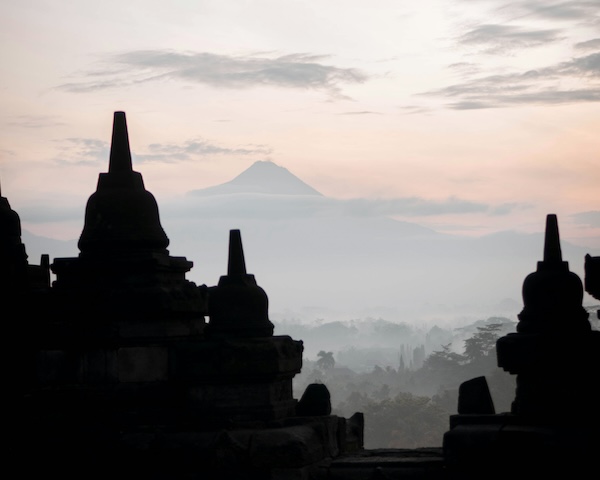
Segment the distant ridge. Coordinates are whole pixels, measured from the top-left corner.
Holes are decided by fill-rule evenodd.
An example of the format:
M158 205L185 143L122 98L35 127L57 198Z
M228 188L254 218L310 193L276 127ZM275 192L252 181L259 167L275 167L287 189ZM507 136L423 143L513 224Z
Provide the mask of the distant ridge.
M279 195L303 195L322 196L322 194L298 178L285 168L278 165L271 161L257 161L233 179L228 182L218 185L196 190L189 191L189 195L213 195L247 193L274 194Z

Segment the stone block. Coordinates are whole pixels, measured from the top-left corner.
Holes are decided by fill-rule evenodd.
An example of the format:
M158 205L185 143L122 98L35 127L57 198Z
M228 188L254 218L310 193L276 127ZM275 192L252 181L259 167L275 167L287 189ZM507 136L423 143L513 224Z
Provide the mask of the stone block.
M50 350L42 350L37 353L37 377L40 384L44 386L68 383L72 384L81 382L83 375L82 353L73 350L59 349L54 349Z
M137 346L133 347L123 347L118 350L118 377L120 382L143 382L166 381L168 378L168 349L164 346Z

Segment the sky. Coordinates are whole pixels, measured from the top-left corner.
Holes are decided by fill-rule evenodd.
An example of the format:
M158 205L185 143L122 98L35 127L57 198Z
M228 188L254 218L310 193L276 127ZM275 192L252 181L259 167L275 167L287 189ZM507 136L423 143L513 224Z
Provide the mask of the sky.
M363 209L363 214L386 215L448 233L476 236L504 230L543 232L546 213L558 214L562 238L581 246L600 246L600 1L425 0L421 2L337 0L173 1L4 0L0 3L0 181L3 194L21 217L22 227L35 234L60 239L77 239L82 230L85 202L95 190L99 172L107 171L113 111L126 111L134 165L161 206L179 202L185 193L229 181L259 159L282 165L324 195Z

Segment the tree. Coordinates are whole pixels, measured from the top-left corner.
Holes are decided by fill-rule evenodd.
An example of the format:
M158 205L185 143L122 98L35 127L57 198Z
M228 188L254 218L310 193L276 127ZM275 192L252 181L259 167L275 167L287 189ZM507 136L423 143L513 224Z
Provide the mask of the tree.
M465 363L465 356L457 353L450 350L450 344L441 345L442 350L432 352L425 360L422 368L425 370L436 371L443 373L456 370L461 365Z
M491 356L495 351L496 342L499 337L499 332L502 327L502 323L493 323L483 327L477 327L478 332L465 341L464 355L470 364Z
M365 448L414 448L430 446L439 446L444 433L448 428L448 417L449 413L425 396L419 396L406 392L402 392L394 397L384 399L380 401L369 401L364 407L365 423Z
M383 384L382 386L373 393L373 395L375 399L380 401L390 397L391 390L388 384Z
M441 347L442 349L431 353L425 360L422 367L414 373L416 384L422 388L423 393L427 393L431 395L441 388L457 388L460 383L465 380L465 376L464 365L466 360L464 356L451 350L449 343Z
M356 412L364 412L365 407L371 400L368 395L360 391L352 391L348 396L345 401L340 402L333 410L334 414L344 417L349 417Z
M320 358L317 361L317 365L321 370L326 371L335 366L335 360L333 356L333 352L326 352L322 350L316 355Z

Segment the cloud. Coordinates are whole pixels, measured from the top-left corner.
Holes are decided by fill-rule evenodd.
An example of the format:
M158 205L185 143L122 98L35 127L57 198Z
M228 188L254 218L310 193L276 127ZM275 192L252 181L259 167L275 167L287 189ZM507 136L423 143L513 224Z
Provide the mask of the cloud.
M85 210L85 204L77 204L72 201L53 201L51 202L40 202L35 204L28 203L19 207L18 213L22 222L30 224L42 224L60 222L82 221Z
M460 44L466 45L483 46L483 52L491 54L506 53L517 49L530 48L561 40L565 37L560 36L560 30L556 29L536 30L530 30L517 26L494 24L486 24L475 27L462 35L457 39Z
M487 14L490 21L464 26L454 39L457 47L467 47L472 54L467 61L460 61L449 65L448 69L460 79L455 83L429 91L424 94L450 99L447 107L460 110L507 107L517 105L550 105L585 102L597 102L600 98L600 11L596 0L549 1L545 0L518 0L514 1L494 0ZM509 63L498 65L498 57L491 59L484 54L494 54L521 60L520 53L533 48L550 48L569 41L576 55L538 69L524 70ZM490 65L495 65L493 70L488 69ZM539 58L545 58L542 51Z
M596 227L594 228L600 227L600 211L587 211L585 212L581 212L571 215L571 217L575 222L591 227Z
M172 163L216 155L224 155L245 156L259 155L263 156L272 154L272 149L265 145L256 145L252 144L234 148L213 144L201 138L196 138L180 144L166 144L156 143L148 145L145 149L143 147L131 152L134 163L147 163L151 162ZM100 165L104 166L108 164L110 153L110 142L88 138L69 138L61 142L61 155L55 159L58 164L88 166Z
M504 215L518 209L526 208L526 205L513 203L500 205L492 205L451 197L440 201L417 197L409 197L385 199L360 198L350 199L335 199L321 196L297 195L245 194L247 193L220 195L202 196L189 193L184 200L175 205L167 207L171 216L179 216L191 214L199 218L250 218L281 219L336 216L355 217L387 217L398 216L415 217L441 215L482 213L492 215Z
M596 39L588 40L589 41L580 42L574 45L575 50L576 49L583 50L600 50L600 38L594 38Z
M219 146L208 142L202 139L195 139L188 141L181 145L171 144L150 144L147 149L147 153L135 153L135 160L141 162L158 162L171 163L188 160L194 158L215 155L233 155L237 156L260 155L268 155L273 152L268 146L262 145L247 145L243 147L232 148Z
M401 110L406 114L415 114L428 113L432 110L431 109L430 107L426 107L419 105L404 105L397 107Z
M600 16L597 0L577 0L559 1L537 0L520 0L509 3L500 8L517 12L521 15L520 18L527 17L534 17L538 19L553 20L564 20L569 21L576 20L588 23L597 24Z
M529 203L522 203L510 202L506 203L492 206L488 206L487 213L493 216L499 216L511 214L515 211L520 210L526 210L532 207Z
M486 205L478 202L473 202L453 197L440 201L430 200L417 197L405 197L403 198L381 199L359 199L337 200L340 208L346 213L355 216L390 215L425 216L433 215L454 214L481 213L485 212L490 208Z
M95 139L85 138L67 138L65 143L61 146L61 156L55 159L58 164L69 165L79 165L84 166L107 165L110 153L110 145L108 142Z
M338 115L371 115L376 114L374 115L379 115L381 114L379 112L369 111L364 110L366 111L355 111L343 112Z
M12 157L16 156L16 151L8 149L2 148L0 148L0 154L8 157Z
M456 63L450 64L447 68L459 74L464 75L471 75L479 73L481 71L481 67L479 64L471 62L458 62Z
M595 53L582 57L578 57L566 62L561 63L554 67L550 67L541 71L543 75L549 74L566 75L576 75L592 77L600 79L600 52L595 52Z
M425 92L422 95L443 97L456 100L447 105L452 109L463 109L494 108L521 105L543 104L547 105L584 102L596 102L600 100L600 51L585 56L577 57L555 65L529 71L505 74L491 75L471 79L436 90ZM564 88L564 84L571 84L571 88Z
M58 121L56 116L44 115L21 115L19 116L15 116L13 120L8 122L8 125L13 126L35 129L52 127L57 126L61 126L65 125L65 123Z
M364 83L368 78L366 74L356 69L348 68L340 68L323 63L325 56L298 53L274 57L251 55L242 56L213 54L205 52L187 53L159 50L137 50L113 55L106 58L102 69L85 73L82 81L59 85L59 89L76 93L131 86L137 84L163 80L174 80L208 85L215 88L240 89L263 86L324 91L334 98L344 98L341 89L342 84Z

